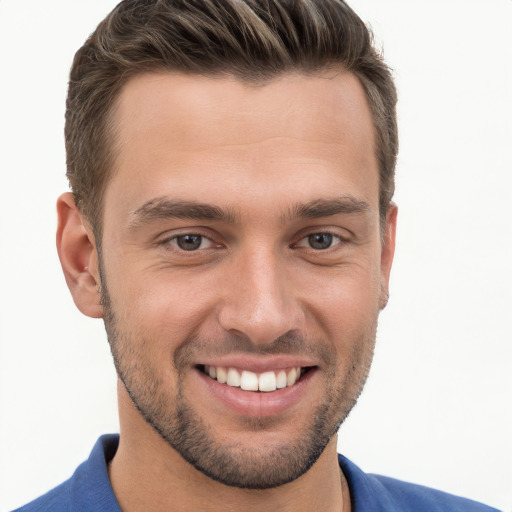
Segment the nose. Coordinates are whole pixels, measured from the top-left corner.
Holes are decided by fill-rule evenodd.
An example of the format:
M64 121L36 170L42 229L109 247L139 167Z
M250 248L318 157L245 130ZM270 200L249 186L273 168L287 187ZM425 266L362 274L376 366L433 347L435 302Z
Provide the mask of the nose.
M301 330L304 316L300 302L296 295L292 273L283 258L269 250L247 255L239 255L236 262L230 268L223 285L225 291L218 315L219 322L222 328L230 333L248 337L254 344L269 344L281 336L292 331Z

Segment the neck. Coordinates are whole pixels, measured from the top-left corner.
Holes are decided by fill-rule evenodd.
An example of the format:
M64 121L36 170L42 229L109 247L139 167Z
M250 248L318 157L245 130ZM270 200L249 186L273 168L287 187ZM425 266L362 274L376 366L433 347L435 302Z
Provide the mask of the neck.
M338 466L336 448L336 436L332 438L325 450L311 469L295 481L275 488L263 490L249 490L228 486L215 481L201 473L187 462L154 431L140 416L127 396L120 396L121 432L119 448L109 467L109 475L114 492L122 510L126 512L141 510L152 512L179 510L184 512L201 510L207 508L210 512L240 510L251 512L274 510L279 511L302 511L321 510L327 512L350 512L350 501L347 483Z

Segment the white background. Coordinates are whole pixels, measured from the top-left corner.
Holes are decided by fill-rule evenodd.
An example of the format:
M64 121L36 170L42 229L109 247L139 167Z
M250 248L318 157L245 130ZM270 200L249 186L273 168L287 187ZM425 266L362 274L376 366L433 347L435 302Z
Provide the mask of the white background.
M340 433L340 450L367 471L382 473L484 501L508 512L512 510L512 155L512 2L508 0L353 0L350 5L372 26L395 73L400 95L401 152L398 165L396 200L400 208L398 243L389 306L382 316L374 367L364 395ZM0 305L0 510L7 510L24 503L66 479L89 452L99 434L118 430L115 391L115 374L101 322L82 317L73 304L62 277L54 245L56 196L66 189L63 120L67 75L74 52L116 1L109 0L0 0L0 255L1 286Z

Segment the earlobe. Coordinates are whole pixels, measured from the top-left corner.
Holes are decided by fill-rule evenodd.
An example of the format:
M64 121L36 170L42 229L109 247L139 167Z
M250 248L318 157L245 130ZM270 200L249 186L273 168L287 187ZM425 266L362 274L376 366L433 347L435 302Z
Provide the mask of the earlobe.
M76 306L84 315L95 318L101 318L103 314L101 303L98 257L95 240L91 230L86 223L81 213L78 209L71 193L65 193L58 198L57 205L58 220L57 239L57 248L64 275Z
M394 256L396 235L396 227L398 208L394 203L391 203L388 208L384 230L381 253L381 279L380 302L380 309L384 309L387 304L389 296L389 284L390 274Z

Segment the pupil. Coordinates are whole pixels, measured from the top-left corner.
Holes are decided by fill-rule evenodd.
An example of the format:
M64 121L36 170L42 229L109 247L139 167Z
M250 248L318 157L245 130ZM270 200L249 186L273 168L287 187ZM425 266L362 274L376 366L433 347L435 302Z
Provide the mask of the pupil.
M183 235L178 237L177 238L177 243L180 248L187 251L196 250L201 246L202 238L200 235Z
M322 233L318 234L313 234L308 237L308 240L311 247L315 249L320 249L320 250L329 248L331 246L333 237L331 234Z

